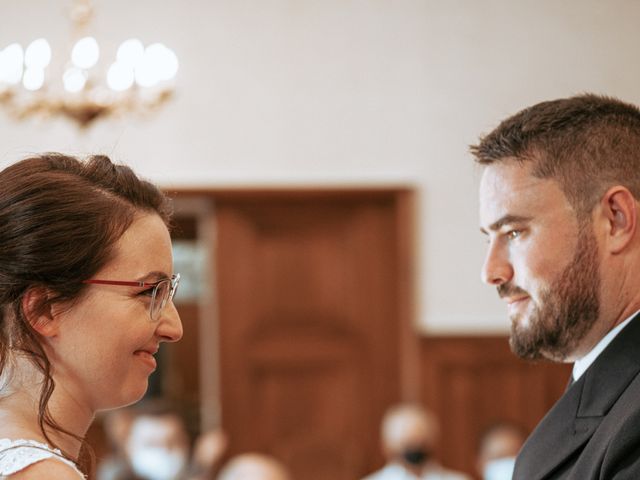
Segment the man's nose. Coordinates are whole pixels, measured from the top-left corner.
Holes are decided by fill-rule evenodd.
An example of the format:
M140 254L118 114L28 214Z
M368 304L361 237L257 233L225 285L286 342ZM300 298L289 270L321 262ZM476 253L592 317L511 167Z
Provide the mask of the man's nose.
M498 246L493 243L490 243L482 269L481 276L484 283L495 286L504 284L512 279L513 275L513 269L507 254Z

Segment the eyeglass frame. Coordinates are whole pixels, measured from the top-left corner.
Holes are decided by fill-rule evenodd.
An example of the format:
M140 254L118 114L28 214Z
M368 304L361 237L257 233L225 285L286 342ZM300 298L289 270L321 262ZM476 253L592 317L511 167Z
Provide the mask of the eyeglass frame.
M114 280L94 279L89 279L82 282L84 284L107 285L119 286L142 287L153 288L150 305L149 306L149 314L152 321L156 323L159 319L159 315L164 309L169 301L172 301L176 292L177 291L180 279L180 274L176 273L169 278L164 278L155 282L133 281ZM169 281L170 283L169 293L164 302L160 307L158 311L158 318L153 318L152 312L156 299L158 288L162 283Z

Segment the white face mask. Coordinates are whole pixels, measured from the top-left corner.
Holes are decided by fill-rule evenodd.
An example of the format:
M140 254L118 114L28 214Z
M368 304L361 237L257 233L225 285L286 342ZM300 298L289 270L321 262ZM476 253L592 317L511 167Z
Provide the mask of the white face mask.
M488 462L484 468L483 475L484 480L511 480L515 465L515 457L505 457Z
M146 447L136 449L131 456L132 467L135 474L148 480L173 480L177 479L179 474L185 469L187 461L186 454L181 451L174 451L159 447Z

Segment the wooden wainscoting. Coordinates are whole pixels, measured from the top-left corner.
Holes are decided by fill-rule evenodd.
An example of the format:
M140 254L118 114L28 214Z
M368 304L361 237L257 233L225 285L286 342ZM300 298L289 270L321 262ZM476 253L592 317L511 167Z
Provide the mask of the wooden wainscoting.
M531 431L566 389L572 366L545 362L530 363L516 358L509 349L507 337L453 337L425 337L421 340L422 396L425 405L434 411L441 423L442 436L438 454L444 465L476 475L475 460L479 435L486 427L497 421L508 420L516 423Z

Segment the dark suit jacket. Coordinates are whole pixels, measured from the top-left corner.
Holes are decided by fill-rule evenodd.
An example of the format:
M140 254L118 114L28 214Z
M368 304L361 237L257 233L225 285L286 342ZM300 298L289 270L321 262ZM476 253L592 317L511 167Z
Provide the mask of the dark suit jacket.
M517 459L513 480L563 479L582 480L598 479L605 480L640 479L640 315L637 315L612 341L576 383L572 385L538 425L523 447Z

